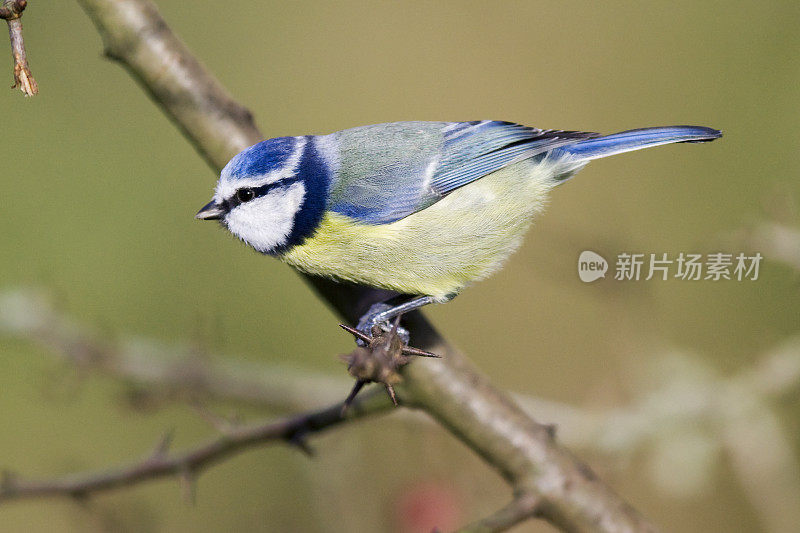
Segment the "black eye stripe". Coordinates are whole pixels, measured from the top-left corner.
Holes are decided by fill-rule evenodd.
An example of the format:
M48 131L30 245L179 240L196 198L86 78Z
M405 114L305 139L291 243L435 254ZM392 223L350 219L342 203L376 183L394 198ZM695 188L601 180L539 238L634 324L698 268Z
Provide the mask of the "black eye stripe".
M271 190L277 188L284 186L297 180L295 178L284 178L265 185L258 187L251 188L254 192L256 197L259 197L264 195Z
M242 201L239 197L239 192L243 190L253 191L254 195L250 200L264 196L271 190L289 185L297 181L300 178L294 177L280 179L274 182L257 187L246 187L239 189L229 198L225 202L229 210L245 202Z

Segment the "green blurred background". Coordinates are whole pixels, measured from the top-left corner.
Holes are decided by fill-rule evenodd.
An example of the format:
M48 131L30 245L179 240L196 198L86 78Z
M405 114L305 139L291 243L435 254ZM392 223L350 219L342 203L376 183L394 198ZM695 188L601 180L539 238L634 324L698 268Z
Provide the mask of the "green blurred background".
M651 125L696 124L722 128L726 137L711 144L669 146L596 162L553 194L551 205L504 271L426 313L501 388L597 411L630 405L649 385L644 377L664 353L680 352L706 373L730 377L755 365L762 355L800 330L797 272L767 255L757 282L616 281L580 282L575 272L578 253L589 248L612 260L619 252L667 253L760 250L739 236L759 221L784 217L798 226L793 204L800 199L797 125L800 121L800 4L794 1L712 2L230 2L161 0L158 4L165 19L236 98L251 109L266 137L318 133L385 121L501 119L542 127L609 132ZM56 296L64 313L113 337L143 336L167 343L203 340L230 357L284 364L342 377L345 371L335 355L350 350L352 340L336 328L336 319L290 268L252 252L226 233L192 217L210 196L216 177L122 68L102 58L98 33L75 2L30 2L23 20L30 61L42 94L29 100L12 90L0 92L4 119L0 288L41 287ZM103 495L83 505L62 501L14 502L0 506L1 531L415 531L407 509L430 510L446 528L475 519L504 503L510 495L502 481L447 432L387 417L341 428L314 440L318 455L312 460L284 447L258 449L215 467L200 477L196 505L184 504L174 479ZM175 428L176 447L188 446L214 433L180 401L137 411L125 401L127 386L107 377L80 375L24 339L0 338L0 464L30 478L121 464L146 453L166 428ZM668 531L781 531L788 520L763 518L793 509L776 501L764 508L735 474L725 453L716 454L699 485L668 490L653 479L651 451L645 446L623 455L578 450L628 500ZM795 394L773 406L797 467L800 402ZM249 417L272 414L252 407L224 405ZM546 524L527 524L519 531L551 531ZM9 60L0 73L11 77Z

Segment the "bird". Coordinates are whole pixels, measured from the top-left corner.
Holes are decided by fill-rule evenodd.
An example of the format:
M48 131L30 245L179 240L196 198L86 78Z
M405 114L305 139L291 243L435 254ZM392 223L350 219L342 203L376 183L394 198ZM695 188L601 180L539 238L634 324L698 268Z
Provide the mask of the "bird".
M605 135L592 132L540 129L506 121L482 120L461 122L408 121L361 126L328 134L272 138L255 144L233 157L222 170L212 198L196 215L198 219L219 221L227 230L260 253L273 256L306 273L393 291L402 297L374 305L360 320L357 329L368 334L376 325L388 330L391 319L426 305L450 301L466 287L495 273L521 244L532 220L544 210L550 191L570 178L591 160L665 144L713 141L723 135L719 130L698 126L649 127Z

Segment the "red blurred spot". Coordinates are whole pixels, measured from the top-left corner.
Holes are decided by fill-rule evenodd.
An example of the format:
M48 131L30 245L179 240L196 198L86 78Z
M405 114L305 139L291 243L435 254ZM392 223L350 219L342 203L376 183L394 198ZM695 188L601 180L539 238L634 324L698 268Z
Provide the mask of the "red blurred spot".
M395 517L398 533L430 533L435 530L444 531L452 531L458 527L460 514L459 498L455 490L451 485L435 482L424 482L407 487L395 500Z

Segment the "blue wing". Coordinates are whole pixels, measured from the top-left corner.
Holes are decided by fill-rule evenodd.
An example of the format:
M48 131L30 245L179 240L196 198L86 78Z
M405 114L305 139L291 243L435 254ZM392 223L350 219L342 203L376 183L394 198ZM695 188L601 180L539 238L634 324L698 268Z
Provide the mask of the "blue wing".
M433 191L441 197L458 188L504 167L524 159L530 158L560 146L596 136L596 133L555 130L542 130L513 123L497 121L454 123L443 129L444 137L441 162L433 177L431 184Z
M331 189L329 209L371 224L391 223L429 206L454 190L509 165L564 145L597 136L593 133L555 130L542 130L508 122L492 121L474 121L453 123L421 122L390 123L345 130L332 135L339 151L340 158L338 172Z

